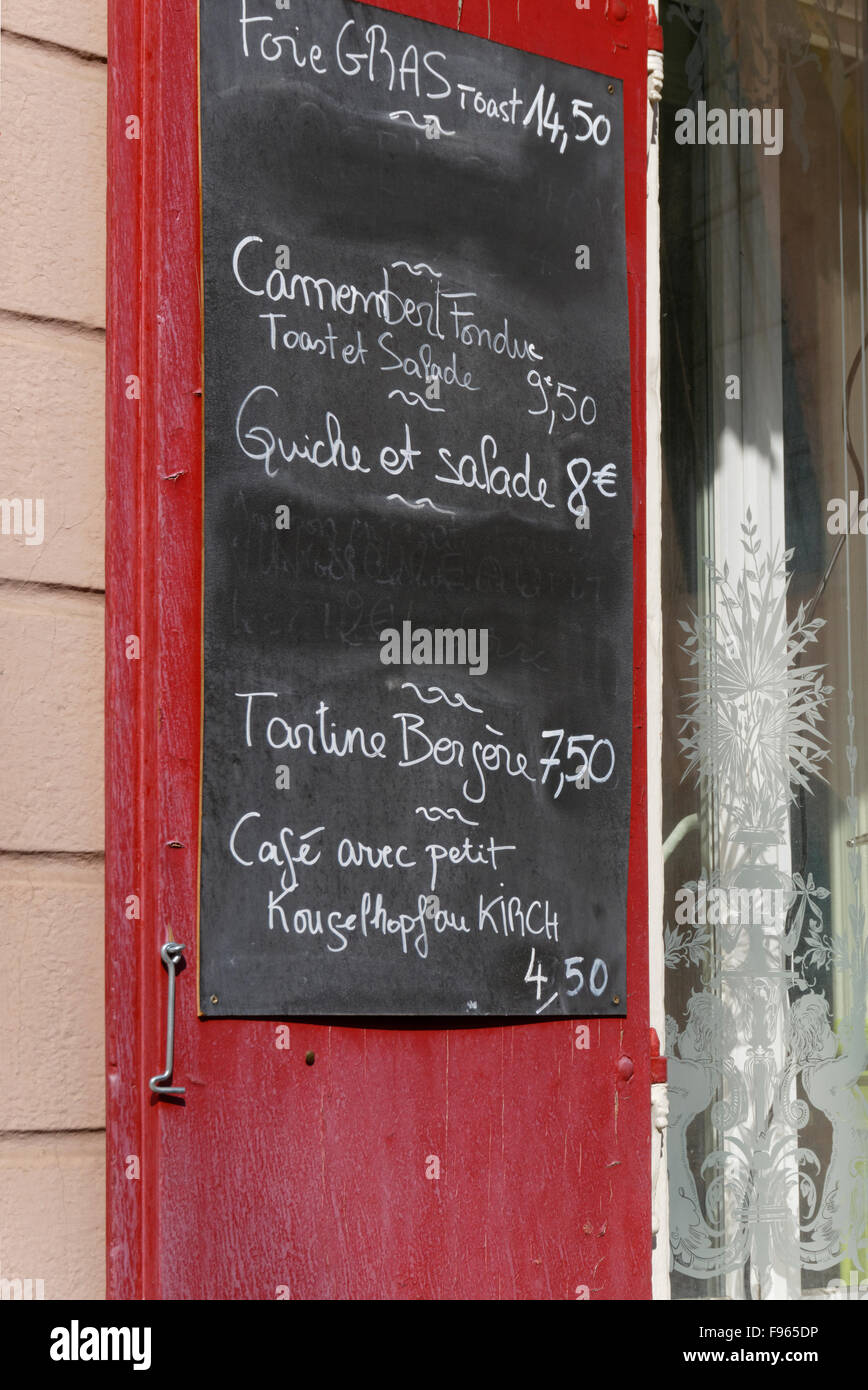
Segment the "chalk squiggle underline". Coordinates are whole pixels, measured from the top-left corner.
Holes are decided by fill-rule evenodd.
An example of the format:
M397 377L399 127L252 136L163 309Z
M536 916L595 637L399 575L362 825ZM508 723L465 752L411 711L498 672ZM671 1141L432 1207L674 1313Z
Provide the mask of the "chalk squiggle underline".
M409 500L398 494L389 494L387 500L397 500L412 509L417 510L427 505L436 512L454 517L454 512L438 506L429 498L421 498L414 501Z
M441 819L445 819L449 820L456 818L465 825L472 828L478 827L479 823L465 819L458 809L452 808L446 810L437 807L433 807L429 810L422 807L416 808L416 814L422 813L429 822L435 822Z
M415 128L425 132L433 127L439 135L454 136L457 132L447 130L441 124L438 117L433 114L423 113L423 123L418 122L409 110L390 112L390 119L395 120L407 118Z
M483 714L482 709L469 704L459 692L455 693L454 699L450 698L448 694L439 687L430 686L426 689L433 694L433 699L426 699L416 684L410 681L402 683L401 689L411 688L423 704L429 705L438 703L442 700L453 708L462 706L472 713Z
M418 278L425 272L438 279L442 278L442 272L437 271L424 262L418 262L415 266L411 266L407 261L399 261L391 263L393 269L403 268L407 269L410 274Z
M431 413L445 413L444 408L431 406L427 402L426 400L416 393L407 394L397 388L389 393L389 399L399 396L408 405L420 404Z

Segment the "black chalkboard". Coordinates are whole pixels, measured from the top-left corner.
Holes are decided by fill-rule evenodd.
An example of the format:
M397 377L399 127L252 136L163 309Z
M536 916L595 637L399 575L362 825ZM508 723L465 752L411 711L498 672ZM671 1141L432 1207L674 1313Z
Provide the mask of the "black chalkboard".
M304 1015L578 1016L623 1014L632 726L632 537L630 380L625 238L622 86L616 80L347 0L293 0L288 12L229 0L200 0L204 305L204 709L200 908L200 1009L205 1016Z

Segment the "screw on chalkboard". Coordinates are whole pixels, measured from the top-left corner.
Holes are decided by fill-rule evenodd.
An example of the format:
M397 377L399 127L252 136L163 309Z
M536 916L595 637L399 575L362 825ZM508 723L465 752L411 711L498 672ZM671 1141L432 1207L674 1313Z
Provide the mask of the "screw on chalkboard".
M616 1006L620 1004L620 996L612 996L612 1004Z
M306 1065L310 1066L314 1065L315 1059L315 1053L312 1051L308 1051L305 1055L305 1061Z
M215 994L210 995L210 1001L212 1005L218 1004L219 1000L218 996Z
M615 89L614 88L614 84L608 84L607 90L609 94L613 94Z

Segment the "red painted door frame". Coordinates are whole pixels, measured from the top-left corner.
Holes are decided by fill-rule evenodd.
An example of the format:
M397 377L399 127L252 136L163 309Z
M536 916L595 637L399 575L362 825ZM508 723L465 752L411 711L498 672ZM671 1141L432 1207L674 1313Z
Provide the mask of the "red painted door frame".
M346 1027L291 1021L289 1049L277 1048L276 1020L198 1020L195 993L200 728L202 408L196 0L109 0L107 480L107 955L108 1291L111 1298L614 1299L650 1297L651 1252L645 694L645 217L647 18L643 0L488 0L380 0L380 6L623 78L634 465L634 743L628 915L628 1018L591 1021L588 1048L575 1020L508 1025ZM183 1101L156 1100L147 1082L163 1065L167 977L158 953L170 934L186 947L178 987L175 1080L187 1088Z

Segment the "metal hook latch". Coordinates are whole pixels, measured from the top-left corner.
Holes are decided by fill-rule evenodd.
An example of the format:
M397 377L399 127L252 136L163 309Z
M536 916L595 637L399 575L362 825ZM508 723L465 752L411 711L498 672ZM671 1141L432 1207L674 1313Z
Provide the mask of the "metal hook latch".
M169 979L169 989L168 993L165 1064L165 1071L151 1078L149 1082L150 1091L158 1095L178 1095L185 1094L185 1088L166 1084L171 1081L173 1066L175 1010L176 975L177 963L185 948L170 940L162 947L161 958L168 971Z

